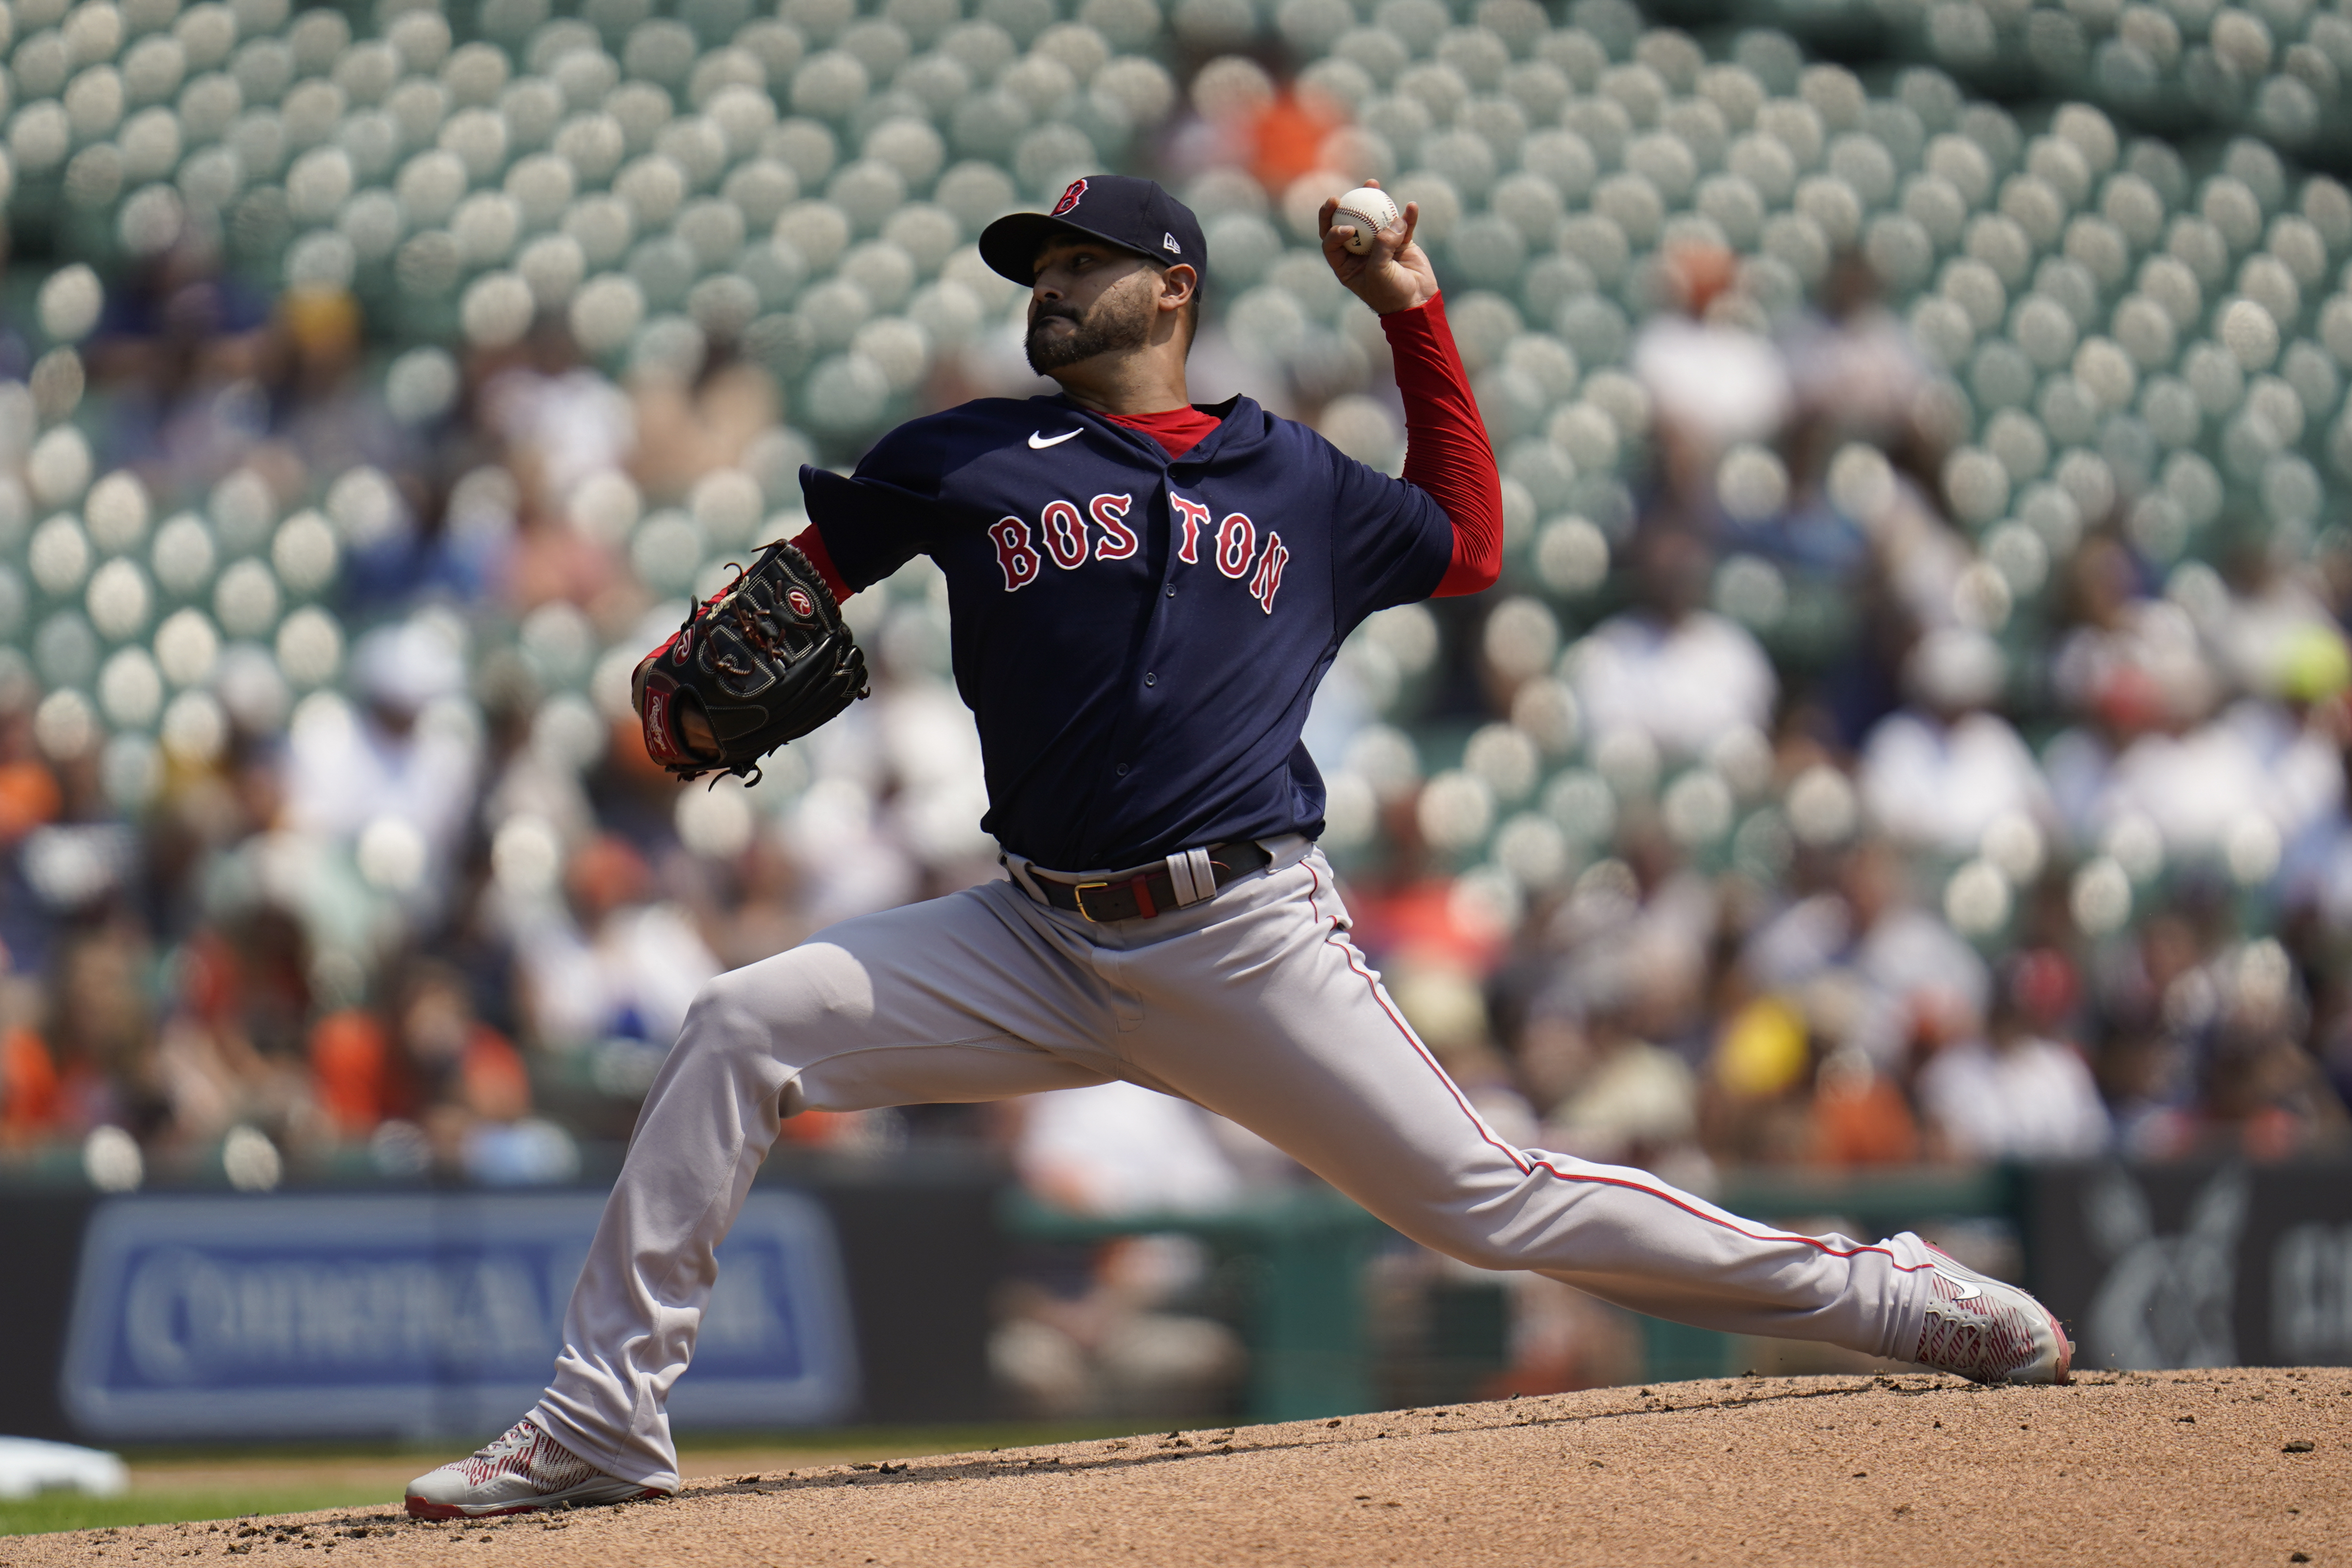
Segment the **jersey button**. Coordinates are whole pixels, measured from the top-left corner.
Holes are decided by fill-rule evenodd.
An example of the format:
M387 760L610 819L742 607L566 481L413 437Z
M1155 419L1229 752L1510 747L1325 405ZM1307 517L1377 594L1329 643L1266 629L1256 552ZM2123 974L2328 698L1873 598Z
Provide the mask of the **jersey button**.
M1166 596L1171 598L1176 596L1176 588L1171 583L1166 587Z
M1156 673L1148 672L1144 677L1144 684L1148 686L1156 685Z
M1116 764L1115 771L1116 775L1123 778L1129 774L1129 765L1124 763Z

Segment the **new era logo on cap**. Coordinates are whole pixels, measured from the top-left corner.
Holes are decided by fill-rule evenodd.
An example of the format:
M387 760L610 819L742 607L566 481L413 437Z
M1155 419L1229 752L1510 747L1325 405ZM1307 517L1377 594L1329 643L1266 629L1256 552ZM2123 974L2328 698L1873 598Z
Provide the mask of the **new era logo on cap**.
M1049 240L1076 235L1099 239L1164 266L1204 264L1206 248L1196 216L1152 181L1129 176L1100 174L1076 179L1066 186L1049 212L1009 214L991 224L980 237L979 250L992 269L1026 287L1034 282L1038 256Z

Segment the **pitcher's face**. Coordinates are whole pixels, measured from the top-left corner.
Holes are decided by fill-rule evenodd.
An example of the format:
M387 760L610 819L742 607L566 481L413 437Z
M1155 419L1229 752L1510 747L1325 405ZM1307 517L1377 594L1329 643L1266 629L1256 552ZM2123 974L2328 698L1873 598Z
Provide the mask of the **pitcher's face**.
M1029 310L1025 351L1031 367L1042 375L1103 355L1133 351L1150 340L1160 282L1157 267L1139 256L1097 241L1075 236L1050 241L1039 256Z

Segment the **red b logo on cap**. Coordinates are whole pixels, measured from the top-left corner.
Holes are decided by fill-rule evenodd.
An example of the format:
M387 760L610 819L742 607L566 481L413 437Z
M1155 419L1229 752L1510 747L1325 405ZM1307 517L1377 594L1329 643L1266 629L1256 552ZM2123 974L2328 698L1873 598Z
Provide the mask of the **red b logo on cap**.
M1082 177L1072 182L1063 193L1048 215L1057 217L1075 208L1078 204L1087 188L1087 180Z

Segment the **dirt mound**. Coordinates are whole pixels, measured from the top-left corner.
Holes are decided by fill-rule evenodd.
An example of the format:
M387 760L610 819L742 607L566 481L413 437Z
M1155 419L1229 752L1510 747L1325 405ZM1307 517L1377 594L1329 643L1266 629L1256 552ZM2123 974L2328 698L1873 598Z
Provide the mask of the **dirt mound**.
M19 1538L0 1546L6 1566L234 1554L258 1560L328 1551L343 1565L644 1563L1214 1564L1787 1563L1790 1564L2007 1563L2269 1563L2352 1560L2352 1370L2323 1368L2090 1375L2072 1389L1984 1389L1929 1375L1729 1379L1346 1417L1336 1421L1209 1430L690 1482L677 1500L465 1525L409 1522L396 1508Z

